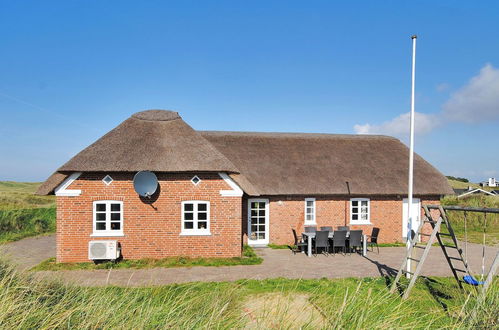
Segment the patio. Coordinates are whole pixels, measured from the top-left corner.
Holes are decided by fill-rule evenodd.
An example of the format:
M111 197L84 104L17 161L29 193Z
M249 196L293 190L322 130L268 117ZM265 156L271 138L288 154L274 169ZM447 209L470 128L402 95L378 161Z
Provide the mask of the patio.
M366 257L356 254L344 256L340 254L327 256L320 255L310 258L301 253L294 255L290 250L275 250L268 248L262 248L256 249L257 253L265 259L261 265L212 267L172 268L101 270L86 270L47 272L39 272L35 275L44 278L59 278L67 282L89 286L102 286L108 284L122 286L140 286L161 285L199 281L231 281L245 279L261 279L283 277L287 278L300 279L356 277L369 277L382 276L396 272L404 256L405 247L385 247L380 249L380 253L368 252ZM5 246L13 261L17 261L20 268L31 267L40 262L55 255L55 235L27 239L9 244ZM439 247L434 246L424 266L423 275L430 276L451 276L450 270ZM468 248L469 262L472 270L476 273L481 270L481 245L469 244ZM489 267L499 249L494 247L486 247L486 270Z

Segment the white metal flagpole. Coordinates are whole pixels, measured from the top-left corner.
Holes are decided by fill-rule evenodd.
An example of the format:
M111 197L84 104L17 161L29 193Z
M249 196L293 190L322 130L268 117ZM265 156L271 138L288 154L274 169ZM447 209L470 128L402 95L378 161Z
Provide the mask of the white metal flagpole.
M408 218L407 239L407 249L411 248L410 247L410 241L412 237L412 219L413 197L413 174L414 152L414 137L415 115L415 76L416 54L416 42L418 36L414 35L411 37L413 46L412 61L412 75L411 98L410 125L410 148L409 157L408 190ZM407 259L407 271L411 273L411 259ZM408 272L406 277L410 278L410 274Z

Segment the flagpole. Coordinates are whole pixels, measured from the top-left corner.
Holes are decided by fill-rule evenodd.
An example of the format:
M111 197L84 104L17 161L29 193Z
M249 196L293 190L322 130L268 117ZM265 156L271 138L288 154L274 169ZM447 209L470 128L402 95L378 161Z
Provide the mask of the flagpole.
M415 77L416 55L416 45L417 35L411 36L413 49L412 56L412 72L411 101L410 124L410 130L409 163L408 186L408 214L407 243L407 249L410 249L410 241L412 237L412 219L413 197L413 180L414 146L414 138L415 116ZM407 271L411 273L411 259L407 259ZM406 277L410 278L410 274L408 272Z

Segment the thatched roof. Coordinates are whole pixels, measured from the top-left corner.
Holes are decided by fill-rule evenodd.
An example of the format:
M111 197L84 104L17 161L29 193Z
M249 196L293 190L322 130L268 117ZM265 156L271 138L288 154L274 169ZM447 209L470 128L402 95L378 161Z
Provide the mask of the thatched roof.
M58 169L58 172L80 172L127 171L134 172L144 170L163 172L216 171L238 172L235 166L222 154L217 150L197 132L184 122L176 112L168 111L150 110L135 114L79 153Z
M56 172L55 172L37 189L36 194L41 195L48 195L53 193L55 188L59 186L66 178L68 175L62 173Z
M176 112L151 110L135 114L74 157L56 171L38 190L38 194L49 194L72 172L133 172L144 170L159 172L228 172L248 195L404 195L407 191L408 148L395 138L383 136L286 133L260 133L195 131L183 121ZM421 157L415 156L414 193L420 195L440 195L453 193L445 177Z
M199 132L228 158L239 170L244 181L234 177L244 191L248 190L261 195L399 195L407 194L408 170L408 148L397 139L385 136L365 135L349 135L282 133L209 132ZM440 195L453 193L446 178L437 170L422 158L415 155L414 193L420 195Z
M135 114L79 153L58 169L56 173L85 172L135 172L143 170L148 170L158 172L186 172L195 171L218 172L238 172L234 165L197 132L184 122L177 112L160 110L150 110L141 112ZM50 177L40 188L38 192L44 194L51 193L55 187L53 183L59 179L60 175Z

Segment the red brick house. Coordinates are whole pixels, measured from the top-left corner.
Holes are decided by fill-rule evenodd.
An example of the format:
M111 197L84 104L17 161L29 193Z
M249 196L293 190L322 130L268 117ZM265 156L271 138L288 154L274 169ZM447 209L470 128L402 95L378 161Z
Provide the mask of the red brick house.
M55 194L57 201L57 261L62 262L88 261L88 243L94 240L116 240L120 243L124 259L155 258L174 256L232 257L241 255L242 245L290 244L293 240L292 227L300 233L305 225L329 226L348 225L370 233L373 226L381 228L380 242L404 241L404 196L407 190L408 149L397 139L385 136L284 133L260 133L196 131L186 124L175 111L150 110L136 113L60 167L39 189L38 194ZM440 196L453 193L445 177L421 157L415 156L415 203L438 203ZM134 191L133 180L135 173L144 170L153 171L158 178L159 188L150 199L141 197Z

